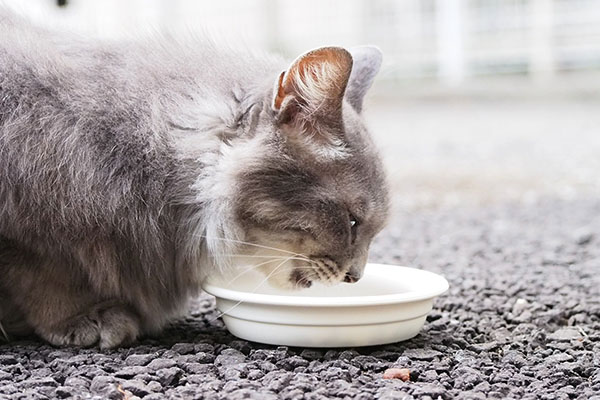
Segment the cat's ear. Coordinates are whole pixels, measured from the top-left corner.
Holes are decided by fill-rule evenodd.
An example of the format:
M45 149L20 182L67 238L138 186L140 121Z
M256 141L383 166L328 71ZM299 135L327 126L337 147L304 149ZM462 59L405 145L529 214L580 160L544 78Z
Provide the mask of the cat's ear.
M273 110L277 112L279 122L286 123L304 121L314 118L318 118L322 121L339 121L341 118L343 98L352 68L352 57L347 50L337 47L325 47L307 52L296 59L287 70L281 73L275 85L272 106Z
M362 110L363 100L366 93L371 86L375 77L379 70L382 62L382 52L376 47L370 46L351 47L350 52L354 61L345 96L347 101L351 104L356 111L360 113Z

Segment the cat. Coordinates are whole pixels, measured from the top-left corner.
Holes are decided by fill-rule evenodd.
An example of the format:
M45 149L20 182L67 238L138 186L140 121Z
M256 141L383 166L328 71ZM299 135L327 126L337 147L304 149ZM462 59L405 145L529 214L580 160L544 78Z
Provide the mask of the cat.
M127 345L143 334L158 333L167 322L180 315L205 279L251 262L267 276L271 284L291 290L309 286L315 281L332 284L359 280L366 262L369 244L384 225L389 209L388 189L382 163L362 118L363 99L380 67L382 55L376 47L323 47L307 52L290 63L279 57L220 46L206 39L178 43L162 40L103 42L40 29L4 11L0 15L0 263L0 323L6 336L34 333L53 345L114 347Z

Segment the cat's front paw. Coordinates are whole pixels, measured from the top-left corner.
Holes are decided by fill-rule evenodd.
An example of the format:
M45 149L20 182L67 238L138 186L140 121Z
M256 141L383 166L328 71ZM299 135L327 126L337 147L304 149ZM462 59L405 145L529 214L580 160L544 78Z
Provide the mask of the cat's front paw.
M88 347L97 343L100 337L100 327L98 321L90 316L85 315L71 318L56 325L47 332L39 332L42 337L55 346L77 346Z
M40 332L40 335L50 343L57 346L76 346L89 347L97 344L102 349L108 349L118 347L133 342L137 337L139 333L139 321L135 314L122 307L116 306L97 309L87 314L74 317L53 326L54 327L46 332Z

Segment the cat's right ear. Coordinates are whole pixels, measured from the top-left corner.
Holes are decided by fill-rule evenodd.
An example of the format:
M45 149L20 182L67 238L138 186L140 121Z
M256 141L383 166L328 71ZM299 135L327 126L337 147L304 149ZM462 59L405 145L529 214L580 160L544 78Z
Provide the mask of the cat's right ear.
M280 74L276 82L273 95L272 108L277 114L278 122L285 124L308 122L313 122L317 119L322 122L340 123L342 113L342 106L344 95L352 69L352 57L347 50L337 47L324 47L306 53L297 58L288 69Z
M372 85L375 77L380 69L382 61L382 54L381 50L374 46L360 46L349 49L354 62L345 97L348 101L359 114L362 110L363 100L368 90Z

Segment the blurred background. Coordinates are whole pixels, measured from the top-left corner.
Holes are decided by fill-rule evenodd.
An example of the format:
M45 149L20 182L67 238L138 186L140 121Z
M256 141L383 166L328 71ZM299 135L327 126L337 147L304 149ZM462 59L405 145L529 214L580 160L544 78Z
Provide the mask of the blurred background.
M227 43L280 53L292 58L309 49L324 45L352 46L370 43L382 48L385 63L367 102L365 116L386 161L397 206L402 209L449 207L507 201L534 202L543 197L573 198L600 194L600 0L232 0L210 1L178 0L4 0L5 4L45 26L66 28L76 34L85 34L111 40L127 37L150 36L159 32L187 35L209 34Z

